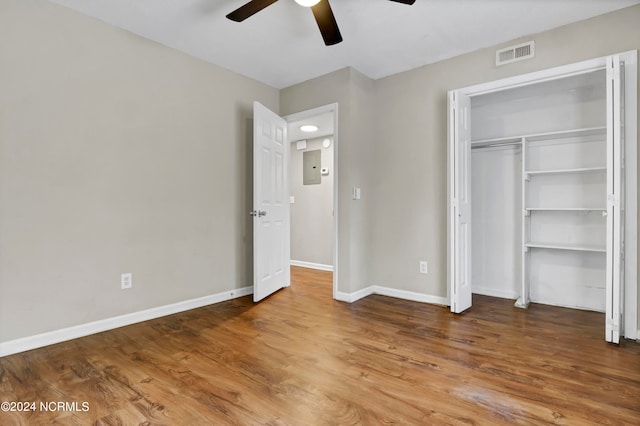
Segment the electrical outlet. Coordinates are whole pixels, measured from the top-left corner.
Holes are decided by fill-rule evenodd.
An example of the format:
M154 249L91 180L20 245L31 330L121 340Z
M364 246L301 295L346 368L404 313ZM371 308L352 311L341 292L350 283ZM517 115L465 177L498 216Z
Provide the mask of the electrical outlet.
M125 273L121 274L121 289L128 289L132 288L132 273Z
M419 265L419 269L420 273L425 274L429 273L428 272L428 266L427 261L420 261Z

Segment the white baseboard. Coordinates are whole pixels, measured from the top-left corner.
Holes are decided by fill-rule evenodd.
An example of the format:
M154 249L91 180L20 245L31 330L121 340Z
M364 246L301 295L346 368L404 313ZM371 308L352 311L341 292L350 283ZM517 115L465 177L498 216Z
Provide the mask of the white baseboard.
M492 297L509 299L514 300L518 299L519 295L515 293L488 288L478 287L472 287L472 293Z
M373 293L376 294L412 301L439 305L448 306L449 302L447 298L403 290L396 289L380 286L373 286Z
M119 316L91 322L79 325L4 342L0 342L0 357L26 351L97 333L181 312L248 295L253 293L253 286L248 286L211 295L175 303Z
M373 286L371 286L362 289L350 294L351 302L354 302L364 298L370 295L374 294L374 290Z
M295 266L313 269L325 271L333 271L333 265L330 265L314 263L310 262L294 260L290 260L290 264L291 266Z
M370 286L352 293L348 293L338 292L336 295L336 300L351 303L373 294L377 294L385 296L424 303L436 304L446 306L450 305L447 299L448 298L429 295L403 290L394 289L382 286Z
M353 293L337 292L335 299L339 301L347 302L348 303L352 303L363 298L373 294L372 290L372 286L359 290Z
M352 301L349 293L339 292L339 291L335 293L335 295L334 299L342 302L351 303Z

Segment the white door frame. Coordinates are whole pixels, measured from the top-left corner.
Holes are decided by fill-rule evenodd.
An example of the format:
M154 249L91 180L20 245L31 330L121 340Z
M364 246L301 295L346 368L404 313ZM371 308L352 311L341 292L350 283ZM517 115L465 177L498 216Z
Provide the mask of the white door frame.
M608 57L606 74L607 94L607 213L607 256L606 263L607 271L605 333L605 341L619 343L623 322L621 318L622 308L621 303L624 297L621 286L624 279L623 270L624 228L622 221L624 209L624 180L623 176L624 166L622 162L624 158L622 142L624 138L620 131L623 127L621 113L624 108L622 104L624 97L621 91L621 72L620 59L618 55Z
M333 141L334 146L333 153L333 209L334 213L333 218L333 291L332 295L333 299L337 299L338 285L338 270L339 266L338 245L339 216L338 191L339 174L338 159L339 136L338 113L338 103L329 104L292 114L283 117L288 123L301 120L323 114L332 113L334 126Z
M625 282L624 287L624 337L631 339L640 339L640 331L638 327L638 313L637 226L637 184L638 180L637 169L637 147L638 137L637 126L638 52L634 50L618 54L619 58L625 65L624 69L625 81L624 93L625 99L625 176L626 188L630 190L625 195L625 229L624 256L627 260L624 269ZM603 57L517 76L457 89L457 91L471 97L543 82L606 69L608 55Z

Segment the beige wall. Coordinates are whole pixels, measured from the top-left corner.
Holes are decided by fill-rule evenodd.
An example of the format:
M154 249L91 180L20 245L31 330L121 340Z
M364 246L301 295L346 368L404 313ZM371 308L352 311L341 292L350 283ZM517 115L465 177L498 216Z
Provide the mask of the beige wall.
M371 284L391 287L438 296L446 296L446 185L447 91L466 86L640 48L640 5L516 41L535 40L536 55L534 59L497 68L494 63L494 52L499 47L510 45L513 41L376 81L375 85L377 112L376 142L375 178L373 190L375 198L371 209L372 221L376 226L371 229L372 240ZM418 274L418 262L421 258L429 261L429 275Z
M247 212L251 210L251 131L252 101L257 100L277 111L280 98L277 90L42 0L0 1L0 342L251 285L251 222ZM120 291L120 273L133 272L133 289Z
M296 261L313 263L323 265L333 265L333 201L334 169L333 165L334 143L325 149L322 144L324 139L334 140L332 136L307 139L307 149L297 151L295 142L291 144L290 157L290 195L294 197L294 203L290 205L291 223L291 259ZM303 185L303 152L321 150L321 167L329 169L329 174L321 177L321 184Z

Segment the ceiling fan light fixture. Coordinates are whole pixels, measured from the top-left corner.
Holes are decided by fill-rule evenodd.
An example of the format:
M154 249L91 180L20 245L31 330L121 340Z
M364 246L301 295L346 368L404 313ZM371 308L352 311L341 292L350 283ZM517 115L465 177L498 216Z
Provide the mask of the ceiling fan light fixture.
M329 0L294 0L300 5L311 9L325 44L327 46L335 45L343 41L338 25L329 2ZM279 0L249 0L248 2L225 16L234 22L241 22L277 2ZM411 5L416 0L390 0L396 2Z
M317 4L321 0L294 0L300 5L306 7L311 7Z

